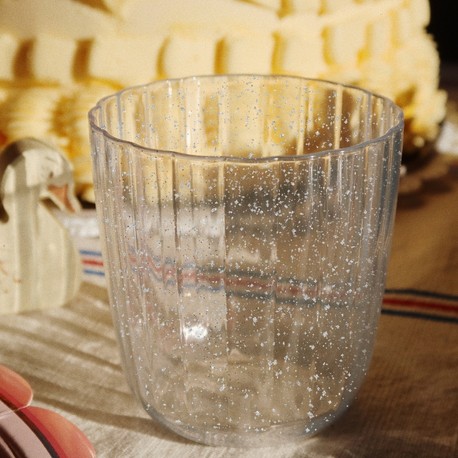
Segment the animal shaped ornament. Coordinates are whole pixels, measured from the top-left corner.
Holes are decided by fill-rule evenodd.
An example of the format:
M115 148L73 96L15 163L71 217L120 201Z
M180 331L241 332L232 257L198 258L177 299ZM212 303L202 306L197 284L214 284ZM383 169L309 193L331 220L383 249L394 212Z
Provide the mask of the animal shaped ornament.
M74 194L74 189L72 168L69 162L59 151L40 141L32 138L27 138L11 143L0 154L0 314L55 307L65 304L75 296L79 288L81 280L81 265L78 252L69 234L50 209L50 202L63 211L76 212L81 208Z

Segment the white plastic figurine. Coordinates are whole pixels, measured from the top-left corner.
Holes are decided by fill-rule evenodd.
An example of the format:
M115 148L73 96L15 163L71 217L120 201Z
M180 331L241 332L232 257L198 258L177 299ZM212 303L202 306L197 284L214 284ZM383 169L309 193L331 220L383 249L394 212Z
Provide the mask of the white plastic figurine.
M75 212L81 207L74 196L72 168L69 162L56 150L36 139L24 139L8 145L0 154L0 314L47 308L65 304L77 293L81 279L81 265L78 253L69 234L48 208L48 203L52 202L62 210Z

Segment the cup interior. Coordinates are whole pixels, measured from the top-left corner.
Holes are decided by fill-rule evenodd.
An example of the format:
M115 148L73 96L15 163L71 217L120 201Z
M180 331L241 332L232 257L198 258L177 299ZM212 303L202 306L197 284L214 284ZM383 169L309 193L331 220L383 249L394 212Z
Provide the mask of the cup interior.
M350 151L365 144L378 141L396 127L402 129L402 114L400 109L390 100L358 88L330 82L282 76L243 75L237 76L193 77L174 80L167 80L125 90L102 100L92 111L90 117L92 125L105 131L107 135L142 148L194 156L230 158L252 160L281 157L326 154L335 151Z

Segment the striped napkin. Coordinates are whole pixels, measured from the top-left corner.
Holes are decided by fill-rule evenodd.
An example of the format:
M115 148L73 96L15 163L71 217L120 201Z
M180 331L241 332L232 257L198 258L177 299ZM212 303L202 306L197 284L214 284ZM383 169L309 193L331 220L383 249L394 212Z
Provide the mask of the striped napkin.
M458 299L457 295L406 287L392 288L389 284L384 296L382 311L383 314L458 323ZM84 210L80 215L62 220L73 236L81 257L83 277L84 282L92 283L102 287L106 286L104 269L95 210Z

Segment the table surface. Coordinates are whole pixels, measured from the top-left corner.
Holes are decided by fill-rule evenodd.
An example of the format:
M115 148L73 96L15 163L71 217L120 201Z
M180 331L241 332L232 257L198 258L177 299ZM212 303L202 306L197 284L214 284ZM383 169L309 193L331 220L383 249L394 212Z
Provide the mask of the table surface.
M87 276L76 299L64 307L15 315L0 316L0 362L21 374L31 385L35 393L34 404L58 412L77 425L93 444L99 457L321 457L458 457L458 172L456 160L443 156L451 166L447 175L438 180L427 181L421 191L401 198L398 204L386 292L372 362L364 383L355 401L346 413L325 431L310 439L275 448L243 449L210 447L193 443L171 433L150 419L130 394L122 373L105 288L90 280L99 278L94 268L97 264L88 252L83 253Z

